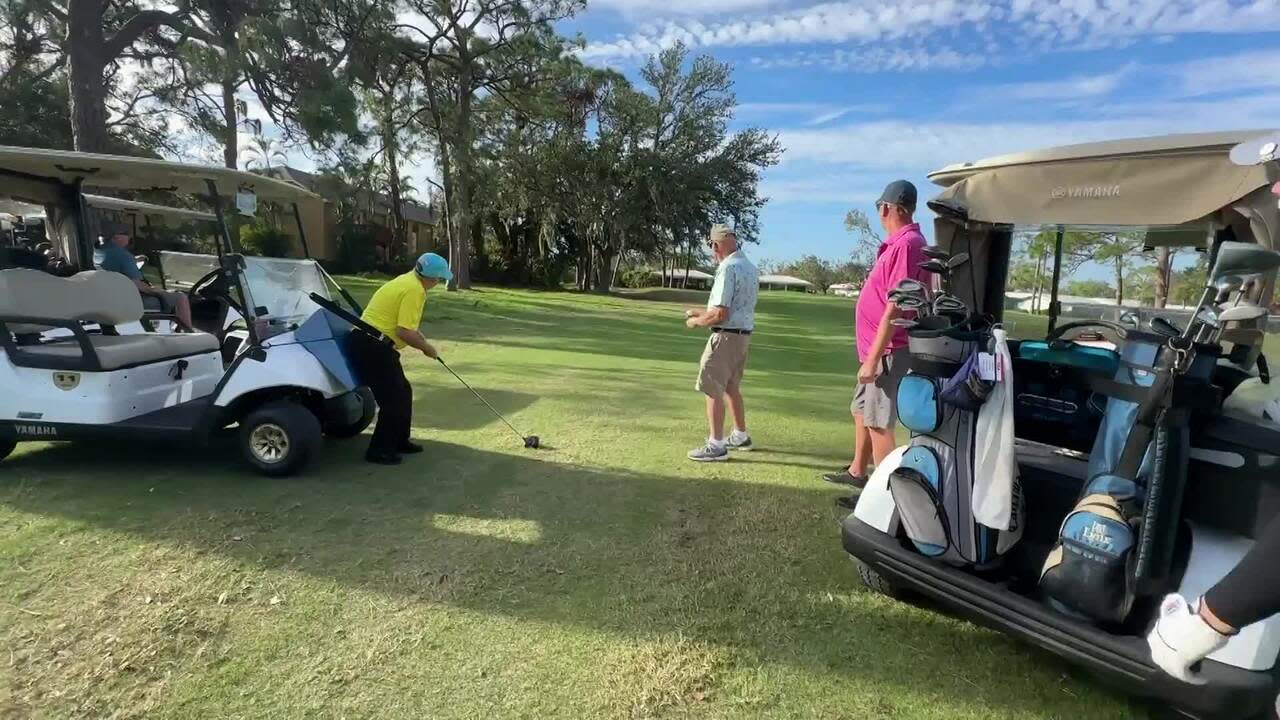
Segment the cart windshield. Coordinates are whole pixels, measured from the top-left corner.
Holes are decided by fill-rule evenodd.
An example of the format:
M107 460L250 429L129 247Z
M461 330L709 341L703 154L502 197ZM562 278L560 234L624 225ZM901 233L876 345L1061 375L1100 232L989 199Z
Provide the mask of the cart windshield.
M287 323L301 323L321 308L309 297L312 292L326 299L332 299L323 271L317 261L258 257L246 257L245 284L255 306L267 310L260 318Z

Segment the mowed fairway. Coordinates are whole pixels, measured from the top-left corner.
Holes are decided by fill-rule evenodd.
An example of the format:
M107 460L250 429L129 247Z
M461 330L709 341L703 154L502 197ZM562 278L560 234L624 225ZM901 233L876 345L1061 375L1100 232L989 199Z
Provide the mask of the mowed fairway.
M428 297L425 330L457 371L546 449L530 452L443 369L419 356L404 356L417 394L414 435L428 451L391 470L362 463L365 440L327 443L319 460L301 477L275 481L248 474L225 439L204 450L146 445L25 445L0 467L0 715L13 717L434 718L720 717L1029 719L1142 717L1144 711L1048 656L988 631L865 592L840 547L831 502L838 493L817 476L846 462L851 433L847 410L855 369L849 300L776 293L762 294L745 389L757 451L720 464L693 465L683 455L705 436L701 398L691 387L705 333L683 329L680 301L704 302L705 294L658 291L603 297L488 289ZM366 298L374 283L351 278L347 286Z

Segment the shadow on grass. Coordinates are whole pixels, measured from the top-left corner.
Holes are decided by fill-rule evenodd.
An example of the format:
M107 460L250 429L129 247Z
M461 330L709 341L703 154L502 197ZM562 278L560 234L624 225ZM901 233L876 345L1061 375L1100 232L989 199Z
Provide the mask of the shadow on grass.
M746 667L775 662L901 688L907 694L941 704L954 697L1021 716L1043 712L1044 697L1010 692L999 683L974 684L965 669L989 664L994 649L1011 665L1025 664L1029 656L1010 641L879 600L859 602L849 592L856 586L829 522L830 487L798 488L580 467L556 461L555 452L502 454L449 444L427 443L427 453L391 470L357 462L362 442L326 446L324 466L301 478L271 481L245 473L220 445L198 455L171 447L128 452L102 445L54 445L14 457L4 466L0 503L17 511L59 517L144 541L177 544L260 568L296 572L429 605L433 603L641 638L672 632L734 650ZM1051 667L1020 667L1020 674L1039 673L1050 686L1059 672Z
M414 386L413 427L458 430L470 430L486 426L497 421L493 414L466 388L459 385L454 388L434 386L427 390L420 386ZM533 395L514 391L484 387L474 387L503 416L508 416L531 405L538 398ZM448 377L450 382L457 383L453 378Z

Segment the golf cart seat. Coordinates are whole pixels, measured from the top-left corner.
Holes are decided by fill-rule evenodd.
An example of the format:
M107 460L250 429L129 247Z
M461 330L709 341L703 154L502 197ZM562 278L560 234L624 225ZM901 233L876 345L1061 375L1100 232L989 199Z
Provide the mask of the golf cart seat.
M0 271L0 343L16 366L60 370L107 371L179 359L220 350L215 336L202 333L182 334L147 333L123 335L112 334L114 326L138 321L143 316L143 305L137 289L129 279L115 273L100 271L83 272L68 278L60 278L36 270L13 269ZM42 338L40 334L55 328L64 328L72 332L72 337ZM103 333L88 333L81 323L97 323L103 327Z

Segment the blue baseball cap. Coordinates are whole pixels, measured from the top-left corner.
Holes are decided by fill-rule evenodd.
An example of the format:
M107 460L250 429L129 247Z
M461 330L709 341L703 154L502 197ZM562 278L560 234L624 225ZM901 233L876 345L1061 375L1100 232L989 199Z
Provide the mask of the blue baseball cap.
M446 259L436 253L424 253L418 259L415 265L415 271L420 277L437 278L445 282L451 281L453 276Z

